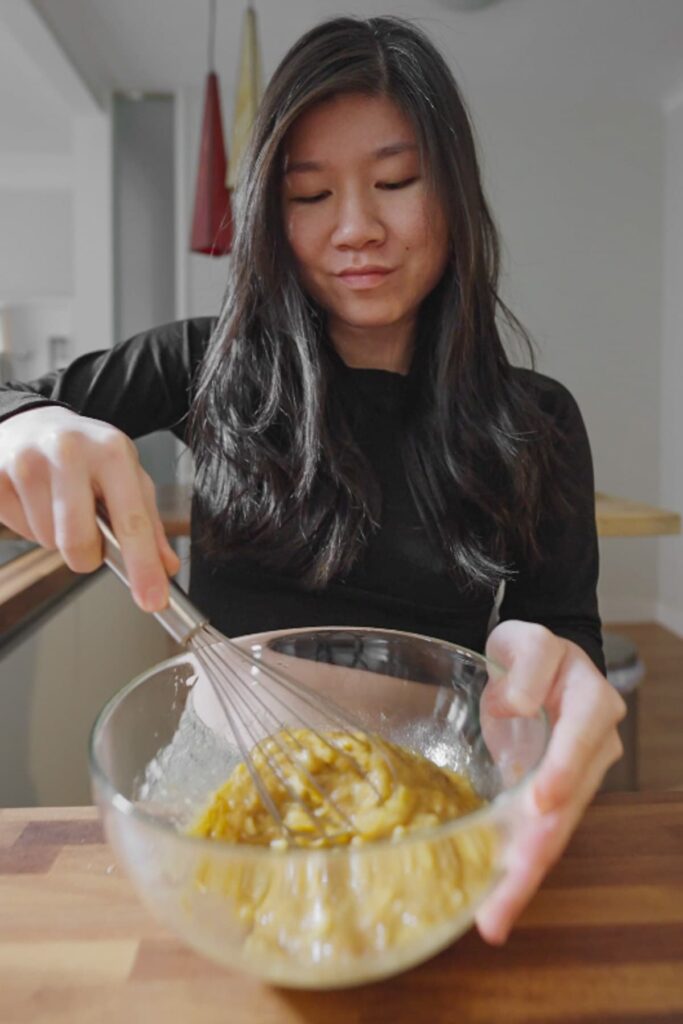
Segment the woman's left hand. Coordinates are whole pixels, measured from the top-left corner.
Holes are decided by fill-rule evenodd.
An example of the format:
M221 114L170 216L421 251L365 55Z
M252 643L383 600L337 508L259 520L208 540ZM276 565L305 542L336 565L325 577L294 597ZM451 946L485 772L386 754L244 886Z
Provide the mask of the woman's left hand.
M484 940L496 944L504 943L514 922L564 848L609 768L624 751L616 727L625 714L625 703L584 652L572 642L558 637L540 625L510 620L499 624L489 636L486 654L507 670L486 692L487 710L496 715L534 715L542 706L549 716L553 730L545 756L524 798L521 821L505 862L506 875L476 915L477 926Z

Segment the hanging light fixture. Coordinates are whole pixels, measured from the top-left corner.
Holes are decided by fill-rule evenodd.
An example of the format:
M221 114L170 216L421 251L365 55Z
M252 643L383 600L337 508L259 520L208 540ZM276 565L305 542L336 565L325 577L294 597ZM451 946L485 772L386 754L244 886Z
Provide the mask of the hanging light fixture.
M243 19L240 52L240 59L230 144L231 158L227 178L227 185L232 190L236 185L242 158L247 145L262 93L262 66L258 35L257 17L252 0L248 0Z
M221 256L230 252L232 244L232 215L229 190L226 186L227 158L224 141L218 76L215 71L215 44L216 0L209 0L208 72L206 81L198 168L191 239L191 250L213 256Z

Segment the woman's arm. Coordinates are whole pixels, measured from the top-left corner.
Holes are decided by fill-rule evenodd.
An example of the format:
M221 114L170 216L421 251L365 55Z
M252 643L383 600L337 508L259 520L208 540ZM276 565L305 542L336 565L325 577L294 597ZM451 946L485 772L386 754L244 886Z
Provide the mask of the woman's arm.
M560 437L561 456L567 467L567 477L560 482L567 490L571 507L563 517L544 517L539 526L538 538L542 556L539 565L531 567L521 561L515 568L515 577L506 583L505 594L500 610L500 621L519 620L543 625L557 636L572 641L584 651L601 672L605 671L597 596L599 557L595 513L595 496L592 457L586 429L577 404L567 389L551 379L534 374L530 376L539 392L539 399L555 423Z
M477 924L483 937L494 944L504 942L515 920L534 893L551 866L558 860L585 810L599 788L606 771L624 752L616 727L625 714L625 703L580 647L553 634L544 627L525 622L506 621L495 628L488 639L486 654L507 670L485 693L487 712L490 716L535 715L542 706L551 720L552 732L547 751L520 805L514 840L506 855L506 875L477 913Z
M506 876L476 915L481 934L494 944L504 941L517 917L555 861L559 858L585 809L594 796L608 768L621 756L622 748L616 726L625 713L624 703L605 677L597 599L598 556L592 459L587 435L578 407L569 392L554 382L534 376L548 410L564 437L562 454L568 468L573 511L560 521L543 521L539 537L544 554L542 564L534 569L520 569L515 580L507 586L501 609L501 623L490 633L486 653L507 670L485 695L490 715L534 715L543 707L553 726L547 752L527 791L506 865Z
M178 559L167 542L156 504L154 484L139 463L137 452L130 438L168 427L182 438L189 406L193 375L211 331L211 320L174 324L137 336L109 350L81 357L61 372L47 375L28 385L16 384L3 388L0 401L0 520L19 534L48 548L58 548L73 571L90 572L102 562L101 538L95 520L96 501L104 501L120 545L134 597L143 609L154 612L165 606L168 598L168 574L178 570Z
M0 387L0 422L20 412L46 405L61 405L77 413L112 424L133 439L161 429L170 429L182 437L184 421L188 413L193 376L205 350L214 322L208 317L168 324L139 334L106 350L95 352L79 357L65 369L47 374L30 383L12 382Z

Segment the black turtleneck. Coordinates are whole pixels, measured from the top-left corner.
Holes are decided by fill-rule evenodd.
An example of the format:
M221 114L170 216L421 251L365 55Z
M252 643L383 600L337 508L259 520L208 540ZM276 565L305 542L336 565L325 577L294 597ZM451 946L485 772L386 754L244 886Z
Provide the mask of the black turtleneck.
M341 388L355 438L374 469L382 494L381 522L360 558L344 581L334 581L321 591L310 592L291 579L242 560L217 563L204 556L195 540L201 526L196 509L193 514L190 596L219 630L233 636L277 628L325 625L376 626L437 636L480 651L484 648L494 595L488 590L461 586L447 573L439 546L424 528L409 490L398 444L409 379L385 370L349 368L337 357L335 386ZM0 419L39 405L60 403L84 415L110 422L134 438L166 428L184 441L185 421L191 400L193 380L214 323L206 318L170 324L139 335L111 349L80 357L66 369L27 384L12 383L0 389ZM541 525L544 562L532 571L522 564L514 566L515 578L507 583L499 617L537 622L580 645L604 672L596 594L598 559L591 455L583 421L571 394L559 383L531 371L515 369L540 405L556 420L572 453L580 496L573 516L562 522Z

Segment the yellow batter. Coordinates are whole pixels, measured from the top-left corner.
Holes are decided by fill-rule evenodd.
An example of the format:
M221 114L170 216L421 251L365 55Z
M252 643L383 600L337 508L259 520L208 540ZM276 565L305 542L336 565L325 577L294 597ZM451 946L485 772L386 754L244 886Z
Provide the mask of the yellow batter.
M270 737L252 751L253 762L290 834L288 841L262 802L245 764L238 765L190 830L191 834L239 844L284 848L282 856L250 857L248 848L217 860L205 857L196 876L195 895L226 898L239 925L246 955L327 968L330 979L345 964L373 954L388 957L387 963L413 959L416 948L435 949L451 938L458 920L489 885L494 867L496 839L492 827L483 824L454 835L418 837L419 831L477 809L483 803L463 776L375 736L328 732L321 736L302 729ZM331 854L318 848L349 845L361 848L352 856L341 848ZM277 764L276 772L269 769L268 760Z
M478 808L482 803L463 776L386 741L360 733L328 732L319 735L304 728L267 738L251 752L252 761L283 822L291 842L314 847L375 840L435 825ZM241 843L278 846L288 845L281 828L261 799L245 763L238 765L190 832L195 835Z

